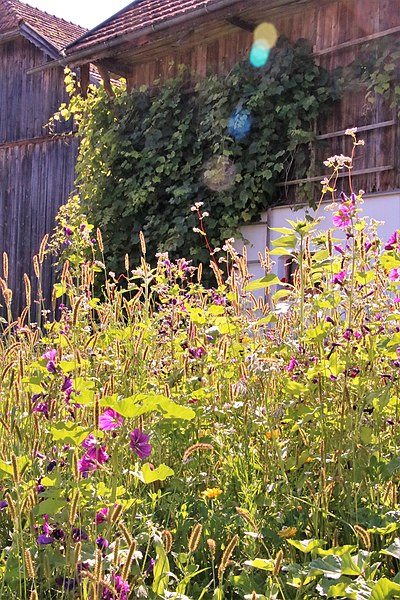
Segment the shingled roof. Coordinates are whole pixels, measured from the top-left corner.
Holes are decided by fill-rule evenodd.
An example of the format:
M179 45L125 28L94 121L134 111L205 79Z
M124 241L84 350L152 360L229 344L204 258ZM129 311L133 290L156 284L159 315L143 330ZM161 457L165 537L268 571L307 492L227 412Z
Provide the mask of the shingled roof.
M24 3L17 0L0 0L0 31L1 33L13 30L21 29L21 26L25 25L31 28L59 52L64 47L77 38L81 37L87 30L84 28Z
M189 20L192 13L202 10L206 11L216 5L221 4L221 0L136 0L107 20L85 34L67 47L65 51L67 55L107 43L116 38L144 30L150 27L154 28L159 25L180 17L187 17ZM225 4L234 4L236 0L226 0Z

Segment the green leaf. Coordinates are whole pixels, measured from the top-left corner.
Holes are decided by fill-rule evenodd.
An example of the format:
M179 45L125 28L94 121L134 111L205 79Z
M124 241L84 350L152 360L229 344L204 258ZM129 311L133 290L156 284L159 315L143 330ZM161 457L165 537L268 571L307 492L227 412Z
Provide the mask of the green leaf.
M75 423L69 422L60 422L50 428L50 433L54 441L60 441L66 444L70 444L76 446L80 445L85 438L87 437L91 430L80 426Z
M12 463L7 461L1 460L0 461L0 471L8 475L13 475L13 470ZM29 460L27 456L19 456L21 457L17 457L17 461L18 469L20 473L29 465L31 464L30 458Z
M389 555L394 557L400 560L400 540L399 538L395 538L394 542L387 548L380 551L381 554Z
M65 283L56 283L55 285L54 283L55 297L58 298L59 298L67 292L67 287Z
M288 248L295 248L298 240L296 236L297 235L292 234L292 235L283 236L274 240L270 241L273 246Z
M252 567L267 571L273 571L275 562L274 559L267 559L255 558L257 559L245 561L244 564Z
M369 600L388 600L392 598L396 598L400 597L400 584L395 583L386 578L382 578L373 586L371 595Z
M288 543L299 550L304 553L308 553L317 548L323 547L327 543L323 540L315 539L307 539L301 540L287 539Z
M253 291L267 288L273 285L278 285L282 283L278 277L274 274L269 274L264 277L260 279L256 280L252 282L245 287L245 291Z
M164 481L168 477L173 476L174 472L171 468L164 464L159 465L156 469L152 469L148 462L142 466L142 470L137 474L138 478L146 484L148 484L157 481Z
M210 315L217 316L222 315L224 314L226 309L223 306L219 305L212 305L208 307L208 312Z
M270 229L271 231L275 231L284 235L293 235L293 229L291 228L286 227L278 228L271 227Z
M43 515L45 514L54 515L67 505L66 501L59 498L48 498L40 502L34 510L38 509L37 510L37 515Z
M159 406L165 413L165 418L172 418L186 420L191 420L195 418L196 414L192 408L180 405L168 399L166 399L159 402Z
M156 557L154 565L153 574L153 578L152 591L159 596L163 596L169 581L169 576L168 574L170 570L168 558L162 543L156 543Z
M293 258L294 254L288 249L283 247L277 247L279 248L275 248L269 251L269 255L278 256L292 256Z

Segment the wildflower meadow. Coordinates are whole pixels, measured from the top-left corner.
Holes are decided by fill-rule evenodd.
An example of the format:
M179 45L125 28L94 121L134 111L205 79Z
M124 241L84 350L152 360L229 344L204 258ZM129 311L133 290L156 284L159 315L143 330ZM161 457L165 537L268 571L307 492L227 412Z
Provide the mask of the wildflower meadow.
M5 255L1 289L10 314L1 335L0 500L0 598L27 600L123 600L139 598L189 600L291 600L329 598L384 600L400 596L400 511L398 506L400 426L399 403L400 335L400 231L381 241L378 224L363 213L363 193L351 188L352 157L335 156L328 160L333 175L323 182L322 202L315 216L288 222L271 248L259 257L266 275L255 281L247 269L246 256L230 239L218 254L209 248L214 287L202 285L202 270L183 258L174 262L163 252L152 267L141 235L141 264L133 266L126 255L124 273L108 272L101 234L83 219L64 223L63 234L68 243L70 260L65 261L54 289L53 310L31 323L32 302L29 279L25 281L26 308L17 319L12 316ZM272 271L277 255L297 263L292 281L281 282ZM207 243L207 217L200 202L193 207L199 221L198 244ZM338 174L349 171L349 189L338 196L335 191ZM38 277L45 254L45 239L35 260ZM351 130L355 148L359 143Z

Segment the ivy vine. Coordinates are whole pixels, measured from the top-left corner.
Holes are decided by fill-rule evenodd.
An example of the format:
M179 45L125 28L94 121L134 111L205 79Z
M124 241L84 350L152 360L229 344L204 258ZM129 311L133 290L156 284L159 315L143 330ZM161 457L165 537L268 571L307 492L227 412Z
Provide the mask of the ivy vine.
M209 260L208 252L193 229L197 224L191 206L200 200L209 214L206 225L211 244L216 247L232 236L237 236L241 225L258 220L261 212L282 200L282 189L277 185L288 178L304 178L310 169L308 145L314 138L315 123L341 95L345 86L345 77L331 74L316 64L310 45L303 39L293 45L281 37L264 68L255 69L245 61L239 64L226 76L210 76L199 82L194 89L189 89L189 79L184 71L179 78L156 88L141 87L130 92L117 87L115 98L108 97L103 88L92 88L87 101L76 94L72 75L68 79L68 88L71 93L71 105L60 108L64 118L74 117L82 140L77 169L81 206L87 216L102 232L108 269L122 273L125 252L130 253L133 265L139 261L139 231L145 232L149 257L166 250L173 258L186 256L196 262ZM369 81L364 74L373 72L367 60L358 64L359 77L376 93L381 69L390 79L393 75L386 59L378 64L375 58L376 78ZM233 114L246 115L245 135L233 136L229 124ZM212 186L214 174L218 185Z

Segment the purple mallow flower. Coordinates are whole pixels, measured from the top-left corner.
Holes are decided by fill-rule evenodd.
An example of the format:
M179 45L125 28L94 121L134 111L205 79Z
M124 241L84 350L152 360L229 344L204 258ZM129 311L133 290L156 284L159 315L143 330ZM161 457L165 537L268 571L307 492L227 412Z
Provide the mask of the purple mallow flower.
M96 513L95 520L96 525L100 524L107 520L107 517L109 512L109 508L107 506Z
M389 279L394 282L396 282L400 280L400 268L392 268L389 273Z
M140 429L136 428L131 432L130 436L131 440L130 443L130 447L138 456L142 460L150 456L152 449L152 444L148 443L149 439L149 435L143 433Z
M342 285L344 280L345 279L347 274L346 270L343 270L333 276L331 283L335 285L336 284Z
M109 544L108 540L101 536L98 536L96 540L96 544L99 549L104 550L109 546Z
M0 510L5 510L8 506L8 502L4 500L1 500L0 503Z
M54 542L54 538L48 535L44 534L40 534L37 539L37 543L40 545L48 545L53 543Z
M117 412L111 408L107 408L104 412L99 419L99 426L100 430L104 430L109 431L121 426L123 422L122 416Z
M398 232L394 231L387 241L384 247L384 249L389 251L395 249L395 245L398 249L399 246L398 241Z
M43 354L42 358L47 359L48 361L46 366L47 370L51 373L55 373L56 371L56 365L57 351L54 349L49 349Z
M296 358L294 357L292 357L289 363L286 368L286 370L290 372L290 371L294 370L294 368L298 366L298 362Z

